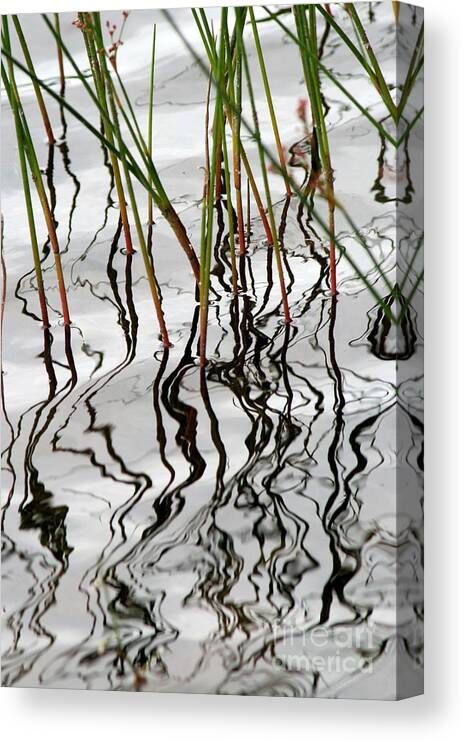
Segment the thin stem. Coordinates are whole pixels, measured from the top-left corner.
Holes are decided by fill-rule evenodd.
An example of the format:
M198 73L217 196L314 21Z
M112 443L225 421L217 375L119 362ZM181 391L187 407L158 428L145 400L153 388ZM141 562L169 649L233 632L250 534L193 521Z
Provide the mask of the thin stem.
M393 101L377 59L355 6L353 3L347 3L345 6L354 23L361 40L363 47L367 54L374 72L378 89L382 97L384 102L396 124L398 120L398 109Z
M390 141L393 146L397 147L397 142L369 112L344 86L321 61L318 56L316 60L320 71L335 85L373 126L379 131L381 135ZM266 6L265 9L267 13L290 39L299 46L299 48L312 58L313 55L311 50L305 48L301 43L297 36L286 26L282 23L277 13L272 13ZM320 10L320 6L315 6ZM355 47L356 53L358 51Z
M422 23L414 50L410 62L399 103L397 107L400 118L407 103L408 99L413 88L417 77L423 65L423 55L421 55L424 39L424 23Z
M291 319L285 282L278 235L275 221L272 201L267 172L263 147L261 145L261 137L258 118L250 73L246 51L241 37L238 42L238 55L242 57L249 95L255 132L255 137L257 142L261 169L265 190L269 218L273 239L273 249L277 267L283 307L284 318L286 323L290 323ZM240 9L236 9L236 14L240 12Z
M198 62L208 76L215 71L218 62L215 45L212 33L209 27L207 18L203 9L199 9L198 14L194 8L192 12L200 33L210 65L211 72L207 72L205 67L198 57L196 57ZM240 141L240 151L239 156L246 172L263 226L268 244L272 245L273 240L265 209L243 144ZM224 93L223 98L226 111L226 116L232 132L233 129L233 112L239 113L235 104L234 97L234 91L229 90L228 94ZM225 50L228 52L228 45ZM171 18L169 18L171 24Z
M10 80L4 79L5 87L13 113L15 124L18 152L28 223L33 259L38 291L42 322L44 328L50 327L40 257L30 188L25 151L25 145L21 121L16 97L12 94Z
M227 15L227 8L222 8L218 58L217 79L218 92L216 96L211 153L209 172L209 182L206 197L206 225L205 237L201 254L200 308L200 338L199 349L201 367L206 365L206 349L208 318L208 302L209 296L213 230L214 200L214 191L213 184L215 175L218 152L218 142L224 125L223 116L223 101L220 91L224 86L225 27Z
M61 260L60 250L53 217L48 200L42 178L42 173L37 158L33 142L20 99L14 75L9 30L7 16L2 17L2 45L7 61L9 74L10 100L14 99L21 122L22 134L22 141L24 145L32 177L35 184L45 220L53 254L62 309L63 319L65 325L71 324ZM2 77L6 80L6 74L2 64Z
M147 246L146 240L138 209L133 186L122 144L122 140L115 100L109 72L105 55L101 56L101 70L103 74L103 80L105 91L109 101L111 114L116 133L119 149L122 154L121 160L127 189L135 222L137 234L152 297L164 346L169 347L170 343L155 277ZM103 45L103 39L99 14L93 13L93 27L98 49Z
M389 306L377 289L367 278L365 269L360 268L341 242L334 236L334 242L339 252L345 259L376 302L393 322L397 324L397 320L394 316ZM162 13L181 40L199 67L204 73L207 78L211 73L188 39L168 11L163 9ZM302 206L312 211L312 217L328 236L330 234L328 224L309 203L307 195L290 174L288 176L289 183L301 202ZM348 222L354 230L356 237L368 258L391 291L392 287L384 273L381 264L377 262L376 258L352 220ZM275 156L263 142L258 140L254 129L245 118L242 118L242 124L249 134L255 140L274 168L280 170L280 166ZM234 104L225 91L218 87L215 79L212 80L221 96L225 105L229 110L234 111ZM349 215L335 198L334 204L337 209L342 211L346 219L349 219Z
M249 14L251 21L253 34L260 68L271 121L277 149L282 171L287 174L287 169L285 160L284 151L280 136L276 117L265 63L261 44L256 22L253 8L249 6ZM286 194L290 197L292 195L292 191L287 180L285 179Z
M49 144L54 144L56 140L55 139L50 121L43 97L41 89L38 83L32 78L32 83L43 122ZM34 73L34 65L18 18L16 15L12 15L13 22L21 47L25 61L29 71Z
M232 282L233 291L237 292L238 288L237 271L235 249L235 245L234 222L232 200L231 187L231 182L229 166L229 160L226 136L225 127L225 118L223 115L222 126L223 160L224 166L224 176L225 180L228 220L228 224L231 266Z
M150 76L149 101L148 128L148 155L151 161L152 160L153 150L153 116L154 94L154 78L155 60L156 38L156 24L154 24L153 31ZM153 198L149 191L148 198L148 223L153 224ZM148 176L149 184L152 184L151 176L149 171Z
M330 288L333 295L337 293L336 276L336 265L335 242L334 238L335 224L334 214L335 206L333 179L333 173L321 93L317 62L318 52L315 6L308 6L309 20L308 26L304 6L295 6L294 11L297 32L301 46L301 55L304 75L311 106L313 120L316 132L319 152L323 165L325 184L323 191L328 204L328 218L330 273ZM311 50L311 54L305 54L305 49Z
M242 61L239 54L235 58L236 63L234 70L231 52L231 47L229 38L227 34L226 38L226 57L228 73L229 93L230 98L234 101L235 109L231 117L231 121L233 160L233 178L236 201L236 212L240 254L244 255L246 251L246 245L244 227L242 195L241 156L241 121L242 99ZM239 39L243 31L236 22L236 46L239 42Z
M60 94L63 98L65 90L65 78L64 69L63 54L61 44L57 43L57 54L59 71L60 87ZM61 39L60 22L59 17L59 13L55 13L55 27L56 33L58 38Z
M115 153L114 135L113 128L108 123L110 117L107 104L104 81L93 33L93 24L89 13L80 13L79 18L82 24L81 28L92 73L97 96L101 110L105 111L105 116L102 116L102 120L105 136L113 147L108 152L112 168L120 211L127 252L130 254L134 253L133 245L120 169L117 157Z

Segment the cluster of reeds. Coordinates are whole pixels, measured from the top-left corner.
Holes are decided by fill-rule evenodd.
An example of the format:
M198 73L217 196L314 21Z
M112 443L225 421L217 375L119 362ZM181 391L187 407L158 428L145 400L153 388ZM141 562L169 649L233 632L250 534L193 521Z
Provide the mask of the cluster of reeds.
M43 279L29 177L30 172L40 202L54 258L64 324L68 326L71 322L62 267L60 250L52 211L43 180L42 174L29 126L21 102L15 77L11 54L11 46L8 19L2 16L2 49L7 58L7 68L2 64L2 80L13 114L18 148L19 160L35 271L43 326L49 328L49 319ZM53 140L53 136L40 89L37 85L35 90L39 106L41 110L48 137ZM13 17L15 27L23 49L27 49L18 19ZM26 60L29 69L33 69L31 57L27 51Z
M277 229L269 179L269 167L282 176L284 198L297 197L328 238L328 285L333 296L338 288L336 268L338 253L346 259L377 302L394 321L390 306L338 240L335 214L340 209L392 294L392 287L336 196L331 155L331 139L322 89L326 78L337 87L367 120L398 148L421 112L410 122L404 121L403 132L397 139L352 95L340 79L322 63L319 19L324 22L326 35L333 31L359 62L397 127L404 118L406 104L423 63L423 27L420 31L399 101L396 105L355 5L345 2L344 9L351 31L336 20L329 5L301 5L275 12L265 8L265 16L257 20L253 7L221 8L218 28L212 28L204 9L191 10L205 51L201 57L168 12L164 14L206 76L205 157L199 258L164 186L154 161L153 122L156 34L154 27L150 61L149 114L147 131L144 136L118 66L118 51L128 12L124 12L120 36L115 36L116 27L108 24L109 45L99 12L78 12L75 24L82 37L91 75L79 66L61 36L58 17L42 16L57 46L60 85L58 93L51 84L37 77L29 48L17 16L11 18L24 59L12 56L8 18L3 17L2 36L3 55L2 78L13 112L39 298L44 326L49 324L29 176L31 176L41 204L54 256L64 322L70 321L56 229L37 156L15 80L15 66L30 76L50 146L55 140L43 96L44 92L75 116L106 149L113 175L127 253L131 257L137 246L142 258L164 347L170 344L156 273L156 263L148 248L155 211L167 220L187 259L197 286L196 295L200 305L199 355L202 366L206 363L208 316L216 208L226 206L231 276L230 285L233 296L247 287L239 266L247 252L250 233L250 202L252 197L268 243L273 252L281 294L283 318L286 323L292 322L283 267L283 249ZM275 24L295 46L300 58L312 119L307 132L312 151L312 169L308 180L303 186L290 174L281 137L259 27L265 20ZM89 121L65 97L65 63L82 84L94 108L97 120ZM274 139L274 148L264 144L255 100L259 84L264 91ZM257 151L263 192L261 196L244 142L246 137L252 139ZM142 217L134 187L136 181L148 192L147 221ZM317 191L327 203L327 216L320 216L313 207L313 194ZM248 55L256 54L261 80L252 79ZM398 8L393 8L398 22Z

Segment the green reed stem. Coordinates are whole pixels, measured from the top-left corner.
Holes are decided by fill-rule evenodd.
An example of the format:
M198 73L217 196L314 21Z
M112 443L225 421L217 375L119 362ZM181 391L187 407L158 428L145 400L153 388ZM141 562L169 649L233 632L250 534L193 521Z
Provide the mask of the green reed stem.
M383 297L372 283L367 279L366 270L359 267L351 255L335 236L334 241L338 250L347 262L376 302L381 307L388 318L398 325L399 319L393 315L389 305L384 301ZM392 288L375 256L368 246L357 228L340 202L335 199L335 207L342 212L353 230L356 237L368 258L384 281L391 292ZM208 79L212 69L207 67L168 11L164 10L163 14L173 29L182 41L196 63ZM243 117L242 124L250 136L255 140L274 168L280 170L279 162L270 150L262 141L258 142L254 128ZM289 183L304 208L309 208L307 196L292 176L288 175ZM313 219L329 237L329 230L326 220L322 219L316 210L312 209ZM214 77L213 81L222 97L224 104L228 110L234 110L234 104L225 91L218 88Z
M37 82L32 80L34 90L41 115L49 144L54 144L56 140L55 139L50 121L43 97L41 89ZM28 70L34 73L34 66L25 37L24 35L17 15L12 15L13 22Z
M247 175L254 198L265 232L267 243L273 245L273 240L270 227L266 213L255 179L253 172L244 147L239 139L239 155L235 155L243 165ZM214 39L205 13L201 8L197 13L194 8L192 11L202 39L209 62L211 71L214 71L218 63ZM227 119L232 133L234 122L233 110L239 115L235 102L234 87L224 98ZM233 74L228 73L228 80L235 78ZM227 55L230 54L230 48L226 46ZM237 193L236 195L236 207L237 205Z
M146 240L137 205L135 194L122 143L122 139L117 110L112 83L105 54L101 54L100 62L103 79L104 93L108 99L119 150L122 155L121 160L127 189L135 222L138 239L143 258L144 265L161 333L164 347L169 347L170 343L158 289L152 265L148 251ZM93 12L93 26L96 45L98 49L103 49L103 37L99 14Z
M198 29L208 57L212 69L216 64L216 49L214 49L214 44L212 49L208 23L206 24L207 28L207 32L205 31L204 26L203 18L200 17L202 13L203 9L199 9L198 11L194 8L192 8L192 14L196 23Z
M202 201L201 221L200 242L200 265L203 266L205 261L206 233L207 206L209 194L210 182L210 164L209 141L209 118L210 104L211 82L211 74L209 75L206 100L205 123L205 132L204 147L205 153L204 176L204 181Z
M360 38L363 47L367 55L376 80L376 86L380 94L394 121L397 123L398 119L398 110L392 98L380 66L359 16L354 3L346 3L345 7L353 21L357 32Z
M397 142L369 112L366 108L362 106L359 102L332 73L321 61L318 56L316 60L319 69L348 99L373 126L378 130L381 135L390 141L393 146L397 147ZM282 22L279 17L279 13L272 13L266 6L264 9L268 14L291 40L298 45L300 49L312 57L313 55L310 50L304 48L301 44L297 36L286 26Z
M206 198L206 215L205 236L201 253L200 310L200 341L199 346L201 367L206 365L206 351L208 316L208 305L210 282L212 248L213 238L214 202L214 190L213 185L216 171L218 152L218 144L224 125L223 100L219 91L224 88L225 27L227 15L227 8L221 8L221 25L219 43L217 75L217 90L213 126L213 132L209 170L209 177Z
M225 124L225 118L223 115L222 120L222 130L223 156L224 174L226 190L226 195L228 219L228 226L230 253L232 281L233 292L237 292L238 288L237 270L235 249L234 217L233 213L231 183L231 179L229 167L229 160Z
M317 64L318 50L315 6L308 6L309 19L307 24L306 10L304 6L295 6L294 11L297 33L299 38L304 76L311 106L313 121L315 128L319 152L323 166L325 181L324 194L328 204L328 218L330 273L330 288L333 295L337 294L336 277L336 258L334 236L335 229L334 218L334 180L327 132L322 101L320 83ZM305 52L310 50L311 54Z
M365 70L373 84L377 87L376 75L363 55L343 29L331 14L327 11L323 5L317 4L317 9L323 16L325 19L336 32L343 42L346 47L351 51Z
M239 37L237 41L238 56L242 57L249 96L255 133L255 137L258 147L261 170L264 184L269 218L273 239L273 248L278 274L282 300L284 317L286 323L290 323L291 319L285 282L278 236L274 214L265 159L265 153L261 143L261 136L253 89L247 56L242 37ZM242 9L236 9L236 18L240 11Z
M121 79L115 70L131 115L136 122L136 133L134 130L124 109L120 109L131 135L142 158L145 171L149 169L154 188L149 183L146 176L123 140L123 147L129 168L143 186L152 196L163 216L168 222L190 263L196 282L199 283L199 266L197 257L183 224L164 190L153 162L147 156L147 146L143 139L132 107ZM96 93L92 89L85 76L79 68L62 39L57 37L55 29L44 13L43 18L50 31L60 45L64 53L99 112L104 128L103 134L62 97L58 96L52 88L36 77L38 84L52 97L77 118L115 157L121 159L121 155L114 143L114 129L101 89L101 75L95 73L99 71L98 58L96 64L91 63L91 67ZM94 44L88 42L86 31L92 36L92 20L90 14L79 14L88 56L96 58L97 50ZM15 65L26 71L22 65L14 59ZM103 47L99 52L105 54ZM123 211L125 205L123 192Z
M422 54L424 39L424 23L422 23L414 50L410 61L402 91L401 97L397 107L398 109L399 117L401 116L407 103L412 90L418 75L423 66L423 58Z
M353 22L369 61L364 56L355 45L335 19L320 3L316 7L319 12L323 15L327 22L337 33L345 45L353 54L357 59L365 70L370 80L378 92L388 111L395 121L397 121L397 110L386 84L376 57L372 49L365 31L356 12L352 13L353 4L348 2L345 6ZM370 65L369 60L376 65L376 70ZM370 53L368 55L368 49L370 49Z
M4 54L7 58L9 87L10 91L10 100L14 102L21 124L21 141L25 151L31 173L41 205L48 233L53 254L62 309L63 319L65 325L71 324L58 240L55 227L55 223L48 200L42 178L42 173L37 158L33 142L21 102L15 79L11 54L11 44L7 16L2 16L2 46ZM3 62L2 64L2 77L6 80L6 72L3 72Z
M5 75L3 81L14 117L19 160L29 229L34 266L36 277L40 308L43 327L50 328L40 257L29 181L25 151L25 145L20 115L16 98L12 93L10 81ZM2 74L5 68L2 65Z
M268 77L263 52L254 13L253 8L249 6L249 12L256 49L269 111L271 121L275 140L282 171L287 173L287 169L285 160L284 151L281 140L274 107ZM285 179L286 194L289 198L292 194L292 191L287 180Z
M65 87L65 81L64 66L62 49L61 44L57 43L57 54L59 71L60 87L60 95L64 97ZM59 13L55 13L55 29L58 39L61 39L60 22L59 17Z
M233 178L235 194L237 223L239 242L239 250L241 255L245 255L246 247L243 212L242 191L241 156L241 123L242 101L242 61L239 55L235 54L235 68L233 64L231 49L231 43L226 27L225 32L226 55L228 79L229 96L234 103L235 109L231 116L232 147L233 153ZM236 49L238 42L238 38L242 36L242 28L235 22Z
M151 58L150 77L149 100L148 127L148 155L152 161L153 149L153 115L154 93L154 79L155 61L156 39L156 24L154 24L153 31L152 49ZM153 224L153 199L149 191L148 198L148 223ZM152 181L149 171L148 176L148 180L151 185Z
M95 42L91 17L89 13L79 13L78 17L82 25L81 29L93 78L100 111L105 113L101 117L105 136L113 147L108 151L114 178L127 252L132 255L134 251L128 216L125 196L118 159L115 153L114 133L108 122L110 118L106 99L104 78Z
M309 6L309 45L312 52L310 59L310 65L316 110L317 124L317 136L324 169L325 183L325 194L328 205L329 247L330 269L330 286L332 295L337 294L336 275L336 254L334 238L335 234L335 213L334 178L322 98L318 66L316 61L318 57L318 47L316 17L316 11L314 6Z

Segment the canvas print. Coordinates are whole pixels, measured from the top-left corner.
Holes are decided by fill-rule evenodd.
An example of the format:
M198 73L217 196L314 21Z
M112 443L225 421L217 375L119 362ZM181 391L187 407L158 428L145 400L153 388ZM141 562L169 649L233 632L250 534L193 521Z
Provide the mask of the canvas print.
M16 687L398 700L422 692L423 658L423 11L412 4L369 2L7 15L2 17L1 173L2 315L2 684Z

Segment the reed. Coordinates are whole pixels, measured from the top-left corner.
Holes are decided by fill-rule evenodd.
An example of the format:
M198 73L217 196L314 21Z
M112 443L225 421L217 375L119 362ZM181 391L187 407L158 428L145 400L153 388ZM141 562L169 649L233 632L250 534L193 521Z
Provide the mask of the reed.
M236 207L237 229L240 254L244 256L246 249L243 212L242 193L241 160L242 156L241 145L241 111L242 89L242 74L241 61L237 59L237 54L233 61L234 49L234 44L229 37L226 14L224 22L226 65L226 75L228 94L234 105L234 111L230 111L228 116L232 137L233 177ZM193 11L210 63L213 73L218 72L218 57L213 36L204 10L200 9L197 14ZM235 44L237 44L237 36L242 33L243 28L238 28L236 23L234 32L235 36ZM220 161L217 156L217 168Z
M154 94L155 57L156 45L156 24L154 24L153 30L150 73L149 104L147 142L148 144L148 155L151 161L152 160L153 152L153 116ZM153 196L149 191L148 198L148 225L153 224ZM151 186L152 184L152 180L149 171L148 173L148 181Z
M134 112L125 88L117 69L113 69L118 81L122 86L123 98L128 111L121 106L120 111L132 140L142 161L141 167L123 139L122 144L129 169L137 178L146 190L151 193L155 204L169 224L186 256L191 266L196 282L200 279L198 259L187 233L162 184L156 168L153 162L148 156L146 143L140 132ZM121 155L114 142L114 127L109 116L108 109L100 93L95 94L89 85L86 76L78 66L61 38L58 39L64 54L98 110L104 127L103 135L94 126L63 98L56 95L52 88L41 80L37 80L41 86L45 90L79 120L93 135L97 137L112 155L121 160ZM83 32L87 29L92 33L92 20L89 15L81 13L77 23ZM56 39L56 32L48 17L44 15L44 20L52 34ZM97 77L96 86L101 88L101 77ZM149 172L153 186L148 182L146 173ZM93 14L100 20L100 13ZM97 50L91 48L91 54ZM137 123L131 125L131 119ZM83 17L88 15L87 22Z
M32 80L34 90L49 144L52 145L56 142L54 135L40 86L39 85L36 80ZM12 19L25 61L29 71L35 74L35 69L24 34L17 15L12 15Z
M345 8L352 20L363 49L365 50L367 56L376 81L376 86L391 115L397 124L398 119L398 110L392 98L388 87L376 55L374 52L364 27L361 21L357 10L354 3L346 3Z
M406 75L406 78L403 85L400 99L397 108L398 108L399 120L403 113L418 76L424 64L423 48L424 42L424 23L422 23L419 32Z
M41 169L39 165L35 149L20 98L15 78L11 53L11 45L7 16L2 16L2 48L7 58L8 75L7 77L2 61L2 77L4 81L8 80L9 88L9 98L15 107L17 120L21 122L21 147L27 159L31 173L42 209L53 254L64 324L66 326L71 324L65 283L63 274L59 244L56 232L55 223L43 182Z
M10 80L4 76L3 82L13 114L15 126L18 153L28 224L32 252L38 292L40 310L42 322L44 329L50 327L44 284L37 237L27 165L25 150L25 145L21 120L18 104L16 98L11 89ZM5 71L2 66L2 73ZM3 230L3 220L2 222L2 232Z
M297 33L299 40L304 77L310 102L320 158L322 162L325 182L322 190L328 204L329 253L330 265L330 288L333 295L337 294L336 269L336 252L334 236L335 230L335 205L333 172L327 131L323 107L319 75L316 60L318 56L318 50L315 6L308 6L308 21L305 6L294 6L294 13ZM305 50L312 52L307 54Z
M226 135L225 120L225 115L222 118L222 129L221 134L223 149L223 158L227 208L228 222L228 233L230 252L232 287L234 293L238 292L238 283L235 246L234 217L232 201L231 178L229 164L229 158Z
M332 15L320 4L315 7L325 18L327 22L338 35L345 45L357 59L367 74L371 82L379 94L394 122L398 125L402 112L399 107L394 101L390 92L376 54L372 47L365 29L354 3L345 3L344 7L351 19L356 37L360 45L359 50ZM395 3L393 7L397 24L399 18ZM416 55L416 49L412 54Z
M234 184L236 199L236 211L238 226L238 230L240 254L244 255L246 251L246 247L244 227L242 193L241 156L241 122L242 100L242 63L241 54L237 52L241 42L243 30L243 23L238 23L236 19L235 30L235 66L233 63L229 39L226 39L229 87L229 94L231 99L234 103L235 109L231 117L232 142L233 150L233 162Z
M399 146L398 142L382 125L378 120L373 117L367 108L362 105L358 99L353 96L350 92L332 72L323 64L318 55L315 60L321 73L331 81L343 94L350 102L379 132L384 137L395 147ZM269 19L274 21L286 35L299 49L304 51L308 56L313 57L313 52L309 49L303 46L297 36L280 19L280 14L271 12L267 6L264 9L268 15ZM315 6L318 10L320 6ZM355 46L355 52L358 52Z
M108 102L119 151L121 155L121 161L127 190L136 227L137 235L147 277L164 346L171 347L162 308L161 301L156 281L138 208L132 181L124 151L117 109L116 95L109 72L106 54L100 52L99 63L102 76L103 94ZM104 50L103 37L99 13L93 13L92 22L94 47L99 50Z
M220 27L216 39L203 9L193 11L209 64L193 56L209 78L206 112L206 146L199 262L183 224L164 188L153 160L153 112L157 29L153 29L150 69L149 112L147 131L142 133L137 116L116 63L116 53L121 37L106 51L99 13L79 13L78 18L91 70L90 85L86 73L79 68L62 39L57 14L54 22L43 16L60 50L62 71L64 59L70 64L94 105L101 121L101 132L64 98L64 71L60 94L37 76L19 21L13 20L20 43L25 65L12 58L9 44L3 46L9 70L17 66L30 76L49 140L48 119L43 96L45 91L65 109L71 112L106 149L112 167L128 254L135 252L128 215L131 210L164 346L170 345L162 307L161 298L135 194L135 179L147 191L147 222L153 223L154 207L167 220L189 261L199 288L200 318L199 354L202 368L206 365L208 316L215 224L215 207L226 202L231 270L231 287L234 294L239 290L235 248L236 237L241 257L245 255L250 234L251 217L250 198L251 193L264 226L266 238L272 248L281 291L284 320L288 324L291 320L285 280L282 250L276 224L267 170L268 163L282 175L288 197L294 192L329 238L329 271L331 294L336 295L336 249L343 256L388 315L390 307L337 239L335 231L335 212L340 211L385 283L389 286L387 278L345 210L335 197L334 179L321 83L322 76L331 80L356 108L396 147L404 140L422 112L416 112L411 122L404 118L405 107L423 64L423 26L420 30L398 106L394 102L355 5L348 3L346 9L352 24L352 40L335 19L328 5L296 6L293 10L296 26L296 34L281 20L286 9L275 13L265 9L269 19L280 26L299 52L312 115L321 169L312 179L325 199L329 211L325 220L314 210L307 191L296 184L286 165L259 29L263 19L256 19L253 7L235 10L231 34L228 25L228 9L222 9ZM400 137L392 137L372 115L321 62L317 34L317 13L323 14L327 28L337 33L350 52L355 55L379 93L395 123L405 122ZM52 213L41 179L31 138L18 95L16 120L18 143L22 142L23 160L20 166L24 184L28 163L42 205L56 262L60 254ZM247 19L250 23L254 48L261 75L274 141L272 149L263 144L255 100L255 91L244 43L244 30ZM263 203L244 144L249 135L257 146L264 196ZM24 186L29 223L34 218L29 181ZM210 89L215 95L211 142L208 137ZM250 103L252 124L243 116L244 94ZM59 286L64 285L60 262L57 272ZM30 228L33 255L36 245L38 258L37 234L35 242ZM246 175L247 195L243 194L243 179ZM180 33L188 48L193 49Z
M277 150L282 172L287 174L287 169L284 154L284 150L280 136L275 112L267 72L262 48L256 22L253 8L249 6L249 14L260 68L271 121ZM293 194L288 181L285 177L286 195L289 197Z
M57 55L59 72L60 88L60 95L64 97L65 89L65 80L64 67L63 54L61 44L57 43ZM58 39L61 39L61 35L59 13L54 13L55 21L55 28L56 34Z
M263 225L267 242L272 245L273 239L268 219L266 213L255 179L247 154L242 142L239 136L239 152L236 156L236 163L239 165L241 161L248 179L261 221ZM217 58L213 35L209 27L205 12L201 9L197 12L194 8L192 12L198 28L208 59L211 71L214 72L217 65ZM224 95L226 117L232 133L234 125L234 113L241 118L239 109L237 107L235 101L234 89ZM236 208L237 207L238 195L235 181ZM240 200L240 210L242 207L242 197Z
M225 82L225 45L227 8L221 8L221 25L219 37L218 64L216 70L217 93L215 103L211 149L206 164L206 172L208 176L204 193L204 203L202 221L203 229L201 239L200 266L201 275L200 284L200 335L199 344L200 366L206 366L206 352L209 296L213 234L214 206L215 194L213 186L217 168L218 146L224 126L223 98L219 91L224 90Z
M98 55L93 32L93 26L90 13L78 13L79 27L82 32L86 50L101 114L102 125L106 138L112 147L107 148L112 168L124 234L126 249L129 254L133 254L134 252L125 196L119 163L115 150L114 132L109 123L110 118L108 109L103 72L101 68L101 55Z
M366 275L366 269L360 267L334 233L335 247L344 258L367 290L389 319L393 322L397 322L388 303L384 299L374 283L369 280ZM355 237L365 252L368 258L390 291L392 291L392 287L383 271L381 264L377 260L373 252L366 243L347 211L335 197L334 204L335 208L342 213L353 231ZM162 11L167 20L206 77L208 78L211 73L211 55L209 49L206 53L210 63L208 67L168 11ZM313 220L321 227L325 234L330 235L327 220L322 218L308 201L307 196L292 176L288 174L289 184L304 208L310 209ZM276 170L280 170L279 162L273 153L262 141L258 141L254 127L250 125L246 119L242 117L242 126L257 144L264 155ZM226 91L219 89L225 106L228 111L233 111L234 105ZM274 14L268 13L275 21L280 23ZM216 85L215 76L211 81Z
M242 37L240 37L238 43L238 55L242 57L252 114L256 142L257 142L261 171L264 184L269 219L273 240L273 248L279 280L283 309L284 319L286 323L290 323L291 319L283 268L279 241L274 214L269 183L264 150L261 144L261 136L259 122L257 113L253 88L247 56ZM241 9L236 8L236 18L240 19Z

